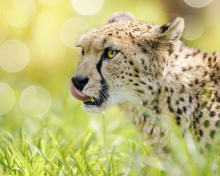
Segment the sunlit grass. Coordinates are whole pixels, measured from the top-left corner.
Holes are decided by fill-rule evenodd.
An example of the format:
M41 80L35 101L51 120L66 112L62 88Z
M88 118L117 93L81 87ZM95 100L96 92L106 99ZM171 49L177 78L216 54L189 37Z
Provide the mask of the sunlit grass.
M169 140L170 149L172 156L165 160L159 160L153 153L147 143L143 141L142 137L123 119L117 116L119 110L114 109L106 114L94 115L83 122L88 120L88 124L82 130L72 131L71 128L77 128L76 124L72 124L56 122L56 119L39 120L38 129L34 132L28 133L29 129L24 124L11 133L6 131L2 133L0 145L0 175L22 175L29 176L50 175L71 176L80 175L97 176L101 175L105 176L116 175L154 175L158 176L169 175L173 176L190 175L195 176L220 175L219 167L220 161L219 150L208 150L202 154L198 150L196 145L192 140L190 134L187 138L188 146L177 129L173 127ZM83 115L78 118L87 118L83 112L79 112Z
M67 138L62 135L62 128L44 126L35 135L30 135L25 132L23 127L16 132L16 138L6 131L3 136L0 147L0 160L2 173L14 175L91 175L108 175L129 174L134 163L130 158L129 150L135 152L137 144L129 140L125 140L125 150L118 149L117 145L108 146L108 142L107 141L109 136L106 130L105 118L104 116L100 119L102 122L101 134L99 134L90 127L86 128L77 138Z

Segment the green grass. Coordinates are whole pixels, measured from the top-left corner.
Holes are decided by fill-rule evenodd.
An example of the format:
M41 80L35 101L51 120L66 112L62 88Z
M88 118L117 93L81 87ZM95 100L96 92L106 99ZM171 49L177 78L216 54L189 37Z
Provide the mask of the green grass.
M2 137L0 143L0 175L7 175L18 176L22 175L29 176L54 175L65 176L63 175L72 176L80 175L91 176L137 175L162 176L167 175L171 176L182 175L203 176L220 174L219 168L220 164L219 150L211 150L202 154L198 152L196 145L192 142L190 136L188 139L191 147L187 147L185 141L181 136L177 129L173 128L169 141L172 157L162 162L152 153L148 145L126 120L122 118L120 113L116 107L104 114L96 115L87 115L81 110L74 112L75 116L66 110L67 116L62 118L57 116L52 111L47 114L47 118L38 119L24 118L22 123L17 128L2 132ZM74 109L79 108L78 103ZM83 119L74 119L78 117ZM75 99L73 102L76 103Z

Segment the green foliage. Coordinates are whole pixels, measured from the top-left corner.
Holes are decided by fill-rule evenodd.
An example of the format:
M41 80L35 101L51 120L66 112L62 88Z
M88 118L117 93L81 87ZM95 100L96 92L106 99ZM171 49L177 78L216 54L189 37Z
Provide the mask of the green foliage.
M66 126L60 126L54 122L43 122L36 132L32 134L27 133L24 125L17 129L15 133L3 132L0 144L0 175L24 176L55 175L63 176L65 175L70 176L83 175L87 176L134 175L139 175L160 176L169 175L173 176L180 175L204 176L211 175L220 175L219 167L220 161L219 150L213 149L201 154L197 148L190 135L186 135L187 145L178 129L174 127L171 131L169 142L169 146L172 156L164 161L157 158L152 152L146 142L143 143L141 137L127 124L121 117L111 116L119 113L116 108L114 113L110 112L94 117L88 126L79 133L72 133L71 135L69 130L65 131ZM73 128L78 126L70 124Z

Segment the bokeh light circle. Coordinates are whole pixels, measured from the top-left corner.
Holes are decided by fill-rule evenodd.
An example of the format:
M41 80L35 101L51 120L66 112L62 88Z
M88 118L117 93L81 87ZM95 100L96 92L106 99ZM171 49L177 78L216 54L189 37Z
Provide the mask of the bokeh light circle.
M208 5L213 1L211 0L184 0L185 3L190 6L196 8L200 8L204 7Z
M23 91L20 97L19 104L20 102L20 106L23 112L28 115L34 117L41 117L46 114L49 110L51 106L51 97L48 91L44 88L40 86L29 86Z
M30 24L34 18L36 14L36 7L33 1L34 0L7 0L6 2L5 0L5 5L3 11L5 17L8 23L16 27L22 27L26 26Z
M0 83L0 115L6 114L7 113L13 108L15 101L15 96L14 92L10 86L5 83L1 82Z
M28 64L32 66L35 65L39 64L44 58L45 52L43 47L38 43L33 40L29 40L25 42L25 43L29 50L30 54L30 59Z
M88 23L83 20L79 18L72 18L67 20L63 23L63 24L60 31L60 38L63 43L67 46L71 48L74 48L76 44L79 34L83 32L81 31L84 31L89 28L89 27Z
M190 40L195 40L199 38L202 34L204 30L204 25L202 21L199 17L191 15L184 17L185 24L185 28L182 35L185 39Z
M9 72L16 72L20 71L25 68L29 61L30 54L28 49L26 45L20 41L16 40L8 40L0 46L0 66L5 70Z
M104 4L104 0L73 0L71 1L73 6L73 7L79 14L86 15L91 15L95 14L101 10Z
M39 2L41 2L43 4L50 6L55 5L61 2L63 0L39 0Z

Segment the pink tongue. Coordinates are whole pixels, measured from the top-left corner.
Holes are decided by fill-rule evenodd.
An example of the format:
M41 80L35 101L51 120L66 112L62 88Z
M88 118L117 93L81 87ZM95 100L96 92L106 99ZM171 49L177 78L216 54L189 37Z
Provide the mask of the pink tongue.
M86 102L86 101L90 101L92 99L86 95L76 88L74 84L72 82L71 84L71 90L72 94L76 99Z

